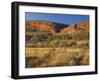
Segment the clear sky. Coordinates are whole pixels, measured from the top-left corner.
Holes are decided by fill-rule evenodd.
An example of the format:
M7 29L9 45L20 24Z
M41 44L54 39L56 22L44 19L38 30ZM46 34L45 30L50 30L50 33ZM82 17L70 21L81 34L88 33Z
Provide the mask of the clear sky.
M47 13L43 13L29 12L25 12L25 20L40 20L49 21L61 23L66 24L72 24L81 22L85 21L89 21L89 15L82 15L76 14L78 15L72 14L59 14Z

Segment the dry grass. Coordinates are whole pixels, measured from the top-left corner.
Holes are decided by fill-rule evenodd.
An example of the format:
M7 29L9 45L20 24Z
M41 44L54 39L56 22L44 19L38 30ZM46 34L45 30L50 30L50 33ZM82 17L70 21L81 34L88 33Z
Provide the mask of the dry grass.
M61 66L69 66L84 65L88 65L89 63L89 52L88 48L26 48L26 68L41 67L46 67Z

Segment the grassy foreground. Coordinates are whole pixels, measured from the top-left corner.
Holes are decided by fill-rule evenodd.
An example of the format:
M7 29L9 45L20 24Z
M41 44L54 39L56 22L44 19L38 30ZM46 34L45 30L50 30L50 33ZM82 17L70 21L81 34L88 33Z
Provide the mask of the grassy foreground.
M46 67L61 66L68 66L83 65L88 65L89 63L89 52L88 48L26 48L26 68L39 67Z

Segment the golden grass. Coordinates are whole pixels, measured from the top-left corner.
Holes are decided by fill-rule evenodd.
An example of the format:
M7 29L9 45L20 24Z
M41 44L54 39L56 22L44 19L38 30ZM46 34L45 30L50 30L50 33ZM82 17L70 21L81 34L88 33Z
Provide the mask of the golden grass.
M40 48L44 48L42 47L47 48L52 47L50 48L55 47L86 47L87 46L88 48L89 44L89 40L53 40L51 41L27 41L26 43L26 47L31 47L36 48L34 47L38 48L36 47Z
M88 65L89 63L89 49L87 48L77 48L79 47L75 48L71 48L73 47L67 48L62 47L64 48L30 48L30 47L28 48L27 46L26 51L26 68L41 67L49 67L64 66L71 66L84 65Z

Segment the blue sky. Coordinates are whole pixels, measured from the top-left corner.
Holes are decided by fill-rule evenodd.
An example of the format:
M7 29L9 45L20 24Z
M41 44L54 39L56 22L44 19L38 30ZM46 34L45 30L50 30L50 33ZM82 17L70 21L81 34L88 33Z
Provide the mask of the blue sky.
M89 21L89 15L80 15L76 14L78 15L74 14L59 14L47 13L43 13L29 12L25 12L25 20L40 20L49 21L61 23L66 24L72 24L86 21Z

